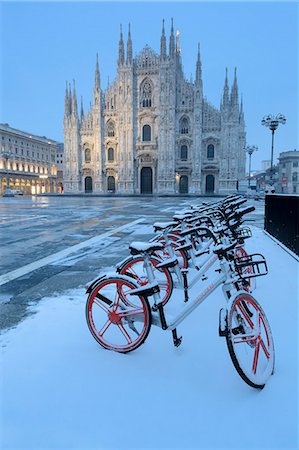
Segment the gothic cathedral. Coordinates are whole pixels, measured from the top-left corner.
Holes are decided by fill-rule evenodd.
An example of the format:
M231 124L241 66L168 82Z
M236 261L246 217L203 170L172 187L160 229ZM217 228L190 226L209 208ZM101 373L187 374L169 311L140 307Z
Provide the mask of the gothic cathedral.
M93 102L88 113L84 114L82 102L80 117L77 111L76 87L66 87L64 122L64 192L138 194L224 194L237 191L239 180L245 179L245 126L242 102L239 106L236 68L231 90L228 85L227 71L219 110L212 106L203 96L202 71L199 46L194 81L186 79L183 73L179 31L175 36L172 22L168 53L163 20L160 50L159 55L147 45L134 59L133 54L131 34L129 29L125 54L123 35L120 31L117 78L104 92L101 87L98 57L96 63Z

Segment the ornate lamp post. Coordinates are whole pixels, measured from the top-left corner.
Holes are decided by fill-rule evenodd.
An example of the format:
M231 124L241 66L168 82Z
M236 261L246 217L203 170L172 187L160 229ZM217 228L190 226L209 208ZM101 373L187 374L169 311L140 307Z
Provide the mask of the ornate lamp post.
M258 147L254 145L247 145L245 148L246 151L249 155L249 172L248 183L248 187L250 190L251 178L251 159L253 152L258 150Z
M9 181L8 161L9 160L12 153L7 152L3 152L2 151L1 156L5 158L6 170L6 175L7 181L5 194L4 192L3 196L6 197L14 197L14 195L10 188Z
M274 142L274 134L280 123L283 124L287 123L286 122L286 118L283 114L279 114L275 116L271 115L266 116L262 119L261 124L269 128L272 132L272 137L271 154L271 158L270 177L270 185L273 186L273 162Z

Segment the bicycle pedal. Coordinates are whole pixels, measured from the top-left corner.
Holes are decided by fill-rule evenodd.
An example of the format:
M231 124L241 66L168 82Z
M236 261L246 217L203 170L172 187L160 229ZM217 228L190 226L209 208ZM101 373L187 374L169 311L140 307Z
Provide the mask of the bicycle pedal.
M201 279L203 281L205 281L209 278L207 276L203 276Z

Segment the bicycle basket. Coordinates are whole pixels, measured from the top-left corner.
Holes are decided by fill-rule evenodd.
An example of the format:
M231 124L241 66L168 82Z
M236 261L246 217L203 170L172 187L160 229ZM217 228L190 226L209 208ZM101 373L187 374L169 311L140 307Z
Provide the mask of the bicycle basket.
M248 227L241 227L237 232L237 239L246 239L250 237L252 237L252 233L250 228Z
M260 254L253 254L251 255L243 256L235 259L234 262L236 271L240 277L246 279L266 275L268 272L268 270L265 258Z

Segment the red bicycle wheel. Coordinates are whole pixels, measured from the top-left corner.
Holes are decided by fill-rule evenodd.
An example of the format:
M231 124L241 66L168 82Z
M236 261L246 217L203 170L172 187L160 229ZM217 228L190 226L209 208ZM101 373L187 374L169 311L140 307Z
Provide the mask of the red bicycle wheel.
M227 333L226 338L229 352L233 363L238 373L246 383L253 387L262 389L273 372L275 356L274 351L274 343L269 323L263 310L256 300L250 294L239 294L234 300L228 312L227 323Z
M246 283L245 287L244 285L240 286L244 290L249 293L253 291L254 290L256 286L256 282L254 278L245 278ZM235 256L236 258L247 257L248 255L244 248L242 247L236 247L235 250ZM253 269L249 266L250 267L244 268L242 271L242 275L251 274L253 273Z
M163 305L167 303L171 296L173 289L173 281L172 276L168 268L157 268L156 266L161 263L161 260L150 255L149 260L152 266L155 279L159 285L160 291L160 298ZM140 285L144 285L148 284L148 279L147 274L145 270L144 263L144 259L142 256L138 257L133 257L124 264L120 271L121 274L128 276L132 278Z
M106 349L124 353L132 351L139 347L147 337L151 327L151 312L148 300L140 295L129 295L130 291L139 287L136 283L127 280L120 276L115 277L102 280L98 285L96 285L88 297L86 305L86 317L88 326L92 335L99 344Z

